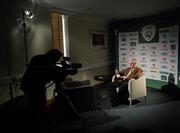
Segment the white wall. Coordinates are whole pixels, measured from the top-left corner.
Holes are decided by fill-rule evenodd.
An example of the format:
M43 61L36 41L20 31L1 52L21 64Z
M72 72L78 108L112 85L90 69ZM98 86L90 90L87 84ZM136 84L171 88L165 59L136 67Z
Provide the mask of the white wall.
M26 69L25 58L25 48L24 43L23 30L20 26L20 21L17 21L17 18L20 18L22 13L21 12L22 7L23 8L28 9L33 5L28 1L19 0L15 0L11 2L7 2L6 7L7 8L1 8L4 17L4 21L0 21L0 26L2 27L0 31L0 63L1 61L0 68L0 103L7 101L10 97L10 93L9 82L11 82L13 77L13 82L15 82L13 85L13 98L22 94L19 89L20 78L21 78L23 74ZM38 6L36 13L33 18L27 26L26 32L27 38L26 36L27 41L28 61L35 55L44 53L48 51L52 46L51 20L51 16L50 13L47 8L39 7ZM10 8L12 9L10 10L6 10Z
M39 7L36 12L36 13L28 25L26 25L26 35L28 62L29 62L31 58L35 55L40 54L42 54L46 52L52 47L51 42L51 21L50 14L47 9ZM13 27L11 30L11 58L10 56L11 62L11 74L14 75L18 74L22 74L25 69L25 49L24 38L23 29L19 29L18 27L20 23L17 23L17 25L13 25Z
M109 59L109 47L96 49L91 48L90 43L90 30L108 31L108 21L104 20L100 20L96 18L76 17L70 17L69 20L69 37L70 53L71 61L74 62L82 63L83 65L82 69L77 75L73 76L72 77L77 80L85 80L89 79L93 85L97 83L97 81L94 81L94 76L100 74L106 74L110 73L109 71L110 63L111 63Z

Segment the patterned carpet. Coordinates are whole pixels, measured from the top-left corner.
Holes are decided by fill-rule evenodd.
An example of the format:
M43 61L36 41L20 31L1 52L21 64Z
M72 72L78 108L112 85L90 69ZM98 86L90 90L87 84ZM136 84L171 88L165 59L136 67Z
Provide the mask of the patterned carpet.
M31 132L58 133L62 132L71 133L82 133L86 132L91 133L105 133L109 132L116 133L114 132L129 133L141 133L176 132L180 132L180 125L179 121L180 117L180 99L179 95L175 95L170 93L154 89L148 88L148 93L147 101L144 101L144 99L139 99L133 102L132 108L129 108L128 102L115 107L111 106L108 96L103 97L103 90L97 91L96 99L97 105L97 109L86 112L79 114L83 121L82 123L81 119L70 121L61 122L54 124L47 124L41 125L33 121L30 114L27 106L26 99L22 96L23 97L18 97L13 100L1 105L0 110L1 125L4 130L0 130L6 132L10 131L17 132Z

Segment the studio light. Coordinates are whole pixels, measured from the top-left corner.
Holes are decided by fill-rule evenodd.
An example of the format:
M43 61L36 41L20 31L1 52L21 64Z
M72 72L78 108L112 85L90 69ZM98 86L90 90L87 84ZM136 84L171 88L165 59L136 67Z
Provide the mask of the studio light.
M24 13L27 18L31 19L35 16L34 15L33 11L25 10Z

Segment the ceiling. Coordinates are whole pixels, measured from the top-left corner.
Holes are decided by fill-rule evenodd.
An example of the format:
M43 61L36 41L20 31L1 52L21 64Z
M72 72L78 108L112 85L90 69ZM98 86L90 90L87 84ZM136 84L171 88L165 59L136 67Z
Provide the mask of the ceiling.
M47 7L53 9L60 10L62 13L67 14L72 14L83 15L107 19L114 19L123 20L135 18L144 17L160 14L164 13L165 12L171 11L180 7L180 0L33 0L37 3L36 4Z

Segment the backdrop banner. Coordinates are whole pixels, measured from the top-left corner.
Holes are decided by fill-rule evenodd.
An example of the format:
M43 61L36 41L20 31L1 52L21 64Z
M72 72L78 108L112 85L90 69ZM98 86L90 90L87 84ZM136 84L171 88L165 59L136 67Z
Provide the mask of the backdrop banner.
M169 76L173 77L176 85L178 82L178 29L178 25L170 26L168 27L158 28L154 25L149 25L142 27L139 31L129 32L122 32L124 33L119 32L118 38L119 48L119 68L120 70L124 69L129 66L129 62L132 57L138 58L137 59L138 66L142 68L147 79L150 79L163 81L168 82Z

